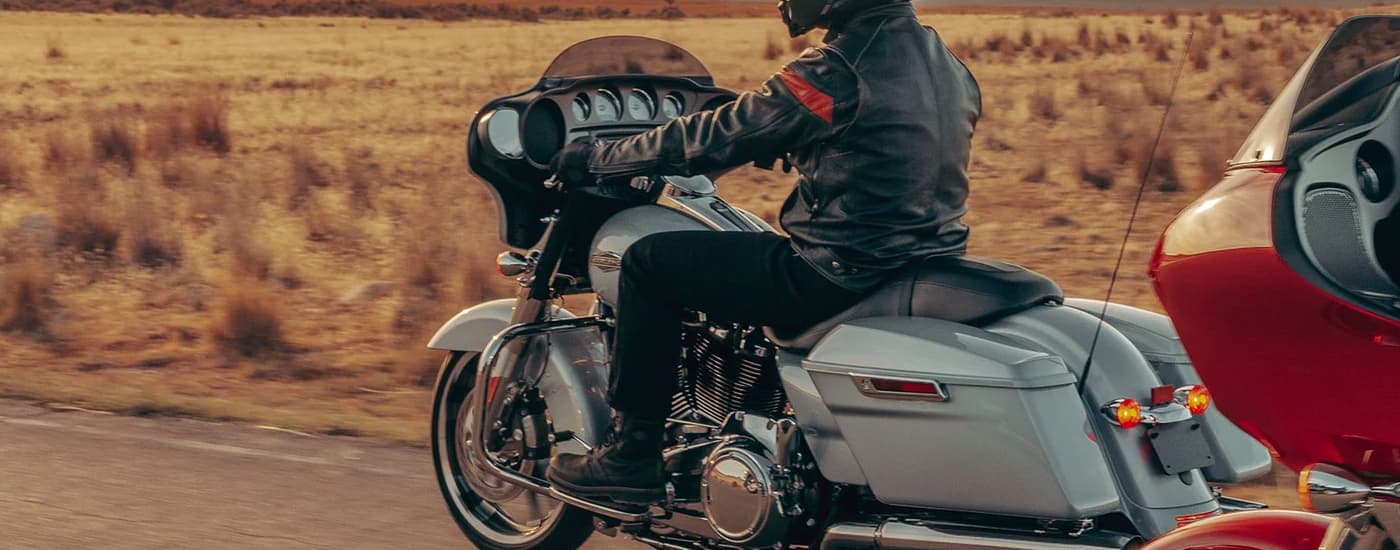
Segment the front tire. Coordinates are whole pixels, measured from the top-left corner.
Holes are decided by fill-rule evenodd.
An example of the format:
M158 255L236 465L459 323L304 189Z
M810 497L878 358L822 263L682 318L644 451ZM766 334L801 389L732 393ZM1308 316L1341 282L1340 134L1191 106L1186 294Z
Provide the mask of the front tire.
M439 375L434 393L431 437L436 479L449 510L459 528L474 545L486 550L573 549L582 545L593 533L592 516L584 511L523 490L514 490L477 474L466 452L471 422L463 422L475 412L467 409L476 376L477 354L453 350L448 354ZM504 502L495 501L492 497L505 498Z

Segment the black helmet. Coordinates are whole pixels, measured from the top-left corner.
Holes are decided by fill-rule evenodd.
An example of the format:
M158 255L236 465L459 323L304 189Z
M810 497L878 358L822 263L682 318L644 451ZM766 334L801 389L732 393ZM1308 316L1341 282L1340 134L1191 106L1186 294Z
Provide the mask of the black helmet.
M866 9L893 3L906 2L910 0L778 0L778 8L792 37L797 37L816 28L830 28Z
M829 16L835 0L779 0L778 9L792 37L800 36L820 26L829 25Z

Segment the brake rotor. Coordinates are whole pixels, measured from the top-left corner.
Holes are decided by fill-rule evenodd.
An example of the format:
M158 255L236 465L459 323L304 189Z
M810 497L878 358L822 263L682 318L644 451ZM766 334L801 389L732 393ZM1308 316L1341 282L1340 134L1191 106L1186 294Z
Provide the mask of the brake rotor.
M500 504L518 497L526 490L485 472L487 457L477 456L473 449L474 430L478 424L474 408L471 404L476 403L476 390L472 389L458 412L456 437L458 442L456 448L463 478L471 489L484 499ZM492 438L487 439L488 453L497 453L496 459L509 458L510 448L520 449L524 446L514 435L525 433L520 428L518 419L508 412L503 416L501 424L507 426L493 449ZM508 462L513 469L529 475L535 475L536 461L519 459ZM507 411L514 407L505 407ZM512 420L507 424L506 419Z

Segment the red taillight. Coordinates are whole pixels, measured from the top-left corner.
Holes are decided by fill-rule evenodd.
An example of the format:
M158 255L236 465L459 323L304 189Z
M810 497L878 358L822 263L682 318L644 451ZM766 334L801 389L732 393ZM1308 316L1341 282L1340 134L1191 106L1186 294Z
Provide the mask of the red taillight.
M1151 394L1151 405L1155 407L1172 403L1176 398L1175 394L1176 388L1170 385L1165 385L1152 388Z
M1136 400L1129 398L1123 398L1110 403L1103 408L1105 413L1122 428L1129 429L1136 427L1142 422L1142 412L1140 404Z
M877 391L913 394L938 395L940 393L938 388L935 384L927 382L884 379L872 378L871 382Z
M1207 387L1200 385L1195 385L1176 389L1177 401L1186 407L1192 415L1200 415L1206 412L1210 405L1211 397Z
M908 399L938 401L947 401L949 396L945 388L936 381L927 380L892 378L882 378L860 375L852 375L852 378L860 392L870 397L885 399Z

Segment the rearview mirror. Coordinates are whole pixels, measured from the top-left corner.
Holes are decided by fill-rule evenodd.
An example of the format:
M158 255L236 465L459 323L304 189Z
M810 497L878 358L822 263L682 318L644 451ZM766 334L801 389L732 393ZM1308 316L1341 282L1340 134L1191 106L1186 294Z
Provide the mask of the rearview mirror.
M1352 509L1364 504L1371 493L1371 487L1357 475L1340 467L1328 464L1315 464L1303 470L1300 474L1298 490L1306 509L1320 513L1336 513Z

